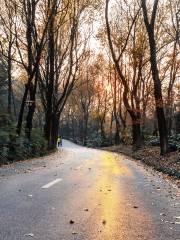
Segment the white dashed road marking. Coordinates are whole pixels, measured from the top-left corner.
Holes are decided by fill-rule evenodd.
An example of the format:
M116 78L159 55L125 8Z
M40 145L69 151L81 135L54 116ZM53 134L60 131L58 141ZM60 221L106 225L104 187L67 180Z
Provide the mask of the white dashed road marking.
M57 179L43 186L42 185L42 189L47 189L58 183L62 181L62 179L58 178L60 179Z

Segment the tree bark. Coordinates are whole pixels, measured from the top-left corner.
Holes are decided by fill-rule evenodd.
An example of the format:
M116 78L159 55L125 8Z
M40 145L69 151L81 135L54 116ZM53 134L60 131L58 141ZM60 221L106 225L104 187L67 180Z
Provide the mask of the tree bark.
M57 141L59 133L59 120L60 116L55 113L53 113L52 116L52 123L51 136L51 140L50 145L49 145L51 149L55 149L57 145Z
M133 141L133 150L135 150L139 149L142 144L142 140L141 129L141 125L139 121L137 120L139 119L135 119L132 127Z
M168 143L168 138L166 122L164 111L164 107L162 93L161 82L157 65L156 43L155 39L154 30L156 16L158 5L158 0L155 0L154 3L151 19L149 23L146 4L146 0L142 0L142 5L144 20L146 28L148 34L150 50L150 56L151 68L152 76L154 84L154 94L156 107L156 111L158 123L158 128L159 132L160 140L161 155L165 155L169 150Z
M12 61L11 57L13 56L11 56L12 52L11 54L12 50L12 41L11 43L12 39L9 43L8 56L8 65L7 69L8 77L8 114L11 115L11 111L12 99L12 72L11 74L12 68Z
M29 90L30 96L30 103L28 113L26 119L26 125L25 129L27 136L27 137L30 141L31 137L31 133L33 125L34 124L32 124L35 111L36 107L36 93L38 80L38 76L39 72L37 70L35 78L35 83L33 84L31 84L31 86Z
M45 136L48 142L48 147L51 148L51 139L52 141L51 131L53 126L52 125L53 104L53 95L54 89L55 73L54 69L55 63L55 52L54 31L54 26L55 14L55 10L54 12L49 25L48 32L48 68L49 68L47 76L48 80L47 79L48 83L47 94L46 93L47 104L45 120ZM51 5L51 1L49 0L49 9Z

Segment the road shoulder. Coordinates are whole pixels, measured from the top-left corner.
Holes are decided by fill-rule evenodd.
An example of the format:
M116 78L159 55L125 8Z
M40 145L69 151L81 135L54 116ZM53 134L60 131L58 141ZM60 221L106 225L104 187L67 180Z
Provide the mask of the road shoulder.
M124 154L129 157L134 161L138 161L142 163L146 169L148 169L155 170L157 174L161 174L163 178L165 178L171 181L175 184L180 187L180 154L179 152L171 153L164 157L160 156L159 151L157 148L146 148L133 152L131 146L122 144L120 145L107 147L101 148L104 150L121 154Z

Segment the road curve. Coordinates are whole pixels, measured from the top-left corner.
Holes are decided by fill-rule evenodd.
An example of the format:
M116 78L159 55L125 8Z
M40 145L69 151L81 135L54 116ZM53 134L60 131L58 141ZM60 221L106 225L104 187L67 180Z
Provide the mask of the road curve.
M156 173L151 170L147 171L142 165L129 159L125 156L88 148L78 146L68 141L63 141L63 147L56 153L46 157L41 158L18 163L0 168L0 240L24 240L28 239L47 240L180 240L180 200L178 188L169 183Z

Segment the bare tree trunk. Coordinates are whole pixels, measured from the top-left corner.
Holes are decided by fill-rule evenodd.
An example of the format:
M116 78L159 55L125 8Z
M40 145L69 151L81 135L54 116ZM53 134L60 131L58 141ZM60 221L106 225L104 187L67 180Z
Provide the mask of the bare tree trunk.
M156 107L157 118L158 122L158 126L160 138L160 142L161 152L162 155L166 154L169 151L168 146L168 136L167 132L166 121L164 112L164 108L162 95L161 82L159 77L159 73L157 68L156 53L156 46L154 38L153 33L150 33L149 36L150 45L151 59L151 67L154 84L154 92Z
M142 145L142 141L141 130L141 126L140 121L139 121L136 119L135 119L132 127L133 143L133 149L136 150Z
M114 113L116 125L115 139L115 143L117 146L120 142L120 126L117 115L117 77L116 70L115 70L114 89Z
M22 134L21 133L23 118L24 111L26 103L27 95L28 97L29 85L27 84L25 84L25 89L23 97L21 104L21 105L18 117L17 130L16 130L18 135Z
M59 122L60 116L58 114L54 113L52 115L52 121L51 136L51 140L50 147L53 149L55 149L57 145L57 141L59 133Z
M112 134L113 120L113 111L111 114L110 127L109 133L110 141L111 146L113 142L112 139Z
M116 126L115 139L115 143L116 145L120 144L120 130L118 121L116 121Z
M178 66L177 59L177 39L176 37L174 44L173 50L173 54L171 62L170 77L168 89L167 94L167 103L166 116L167 122L168 136L172 135L171 134L172 127L173 109L173 105L174 101L173 96L173 87L176 79Z
M36 107L36 95L38 79L38 74L39 74L37 70L35 78L35 83L33 84L31 84L31 86L29 90L30 96L30 100L28 112L26 119L26 125L25 129L28 139L32 138L31 137L31 133L33 125L32 123Z
M88 123L88 119L89 117L87 111L85 114L84 112L83 125L83 145L86 146L87 142L87 137Z
M151 22L149 22L146 4L146 0L142 0L142 4L144 19L145 24L149 39L150 51L150 57L152 76L154 84L154 94L156 106L156 112L157 116L159 133L160 137L160 141L161 155L165 155L169 150L168 143L168 138L166 122L164 111L163 99L162 94L161 81L159 75L157 64L156 47L156 43L155 39L154 30L156 16L158 5L158 0L155 0L154 3L151 19Z
M12 68L12 61L11 57L13 56L11 56L12 52L11 54L12 50L12 44L10 40L9 44L8 55L8 64L7 68L8 78L8 111L9 115L11 115L11 111L12 99L12 72L11 74Z
M47 105L45 121L45 136L48 142L48 147L50 148L54 145L52 144L51 146L51 138L52 140L51 131L53 126L52 125L53 104L53 95L54 89L55 73L54 69L55 65L55 52L54 31L54 26L55 14L55 10L54 12L50 22L48 30L48 65L49 71L48 69L49 74L47 75L48 79L48 85L46 97L47 101ZM49 3L49 9L51 5L51 0L49 0L48 5Z

